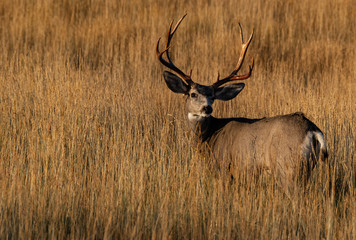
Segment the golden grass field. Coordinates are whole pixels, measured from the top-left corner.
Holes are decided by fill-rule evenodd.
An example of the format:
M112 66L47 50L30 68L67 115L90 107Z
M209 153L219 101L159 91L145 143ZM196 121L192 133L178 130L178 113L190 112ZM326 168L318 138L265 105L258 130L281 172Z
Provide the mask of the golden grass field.
M162 0L102 1L68 0L60 1L38 0L1 0L0 5L0 239L281 239L356 239L356 5L354 0L246 1L166 1ZM241 72L246 72L248 64L255 58L255 68L242 93L232 101L215 103L214 116L225 117L240 116L253 118L301 111L321 128L325 135L330 155L329 162L318 164L308 184L302 187L296 182L290 195L283 191L273 179L261 173L242 171L234 182L219 177L196 148L191 145L191 137L185 121L183 97L172 93L166 86L162 78L163 66L156 60L155 47L158 37L165 37L170 20L177 19L188 13L173 41L172 56L176 64L186 72L193 68L193 79L203 84L211 83L216 80L217 74L228 75L235 66L240 50L239 21L247 38L254 28L255 35Z

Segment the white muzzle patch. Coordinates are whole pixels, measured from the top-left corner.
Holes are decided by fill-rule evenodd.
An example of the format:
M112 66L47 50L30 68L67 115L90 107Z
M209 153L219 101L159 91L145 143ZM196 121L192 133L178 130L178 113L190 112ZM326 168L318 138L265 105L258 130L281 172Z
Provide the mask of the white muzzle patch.
M211 114L202 113L198 114L194 113L188 113L188 120L191 121L201 121L210 116Z

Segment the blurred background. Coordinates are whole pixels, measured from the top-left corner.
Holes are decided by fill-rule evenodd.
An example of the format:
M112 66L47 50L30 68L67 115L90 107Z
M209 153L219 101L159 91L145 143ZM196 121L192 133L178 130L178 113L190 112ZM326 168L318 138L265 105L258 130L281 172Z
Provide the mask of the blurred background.
M226 239L230 238L255 239L316 239L325 238L350 239L356 236L355 186L356 60L356 5L353 0L247 1L234 0L228 1L160 1L68 0L60 1L38 0L1 0L0 6L0 239L47 238L146 239ZM191 143L184 115L184 98L169 91L162 78L163 66L156 60L155 47L158 39L166 36L170 22L181 17L188 13L172 41L171 55L175 64L187 73L193 68L192 77L194 81L204 84L215 82L218 72L223 76L230 74L236 64L240 49L239 22L246 38L254 31L254 36L241 72L246 72L251 61L255 59L255 68L242 93L231 102L216 102L213 115L219 117L262 117L301 111L324 131L330 155L329 162L318 165L308 185L302 188L296 183L291 195L285 193L273 178L256 173L242 172L234 183L216 175L216 171Z

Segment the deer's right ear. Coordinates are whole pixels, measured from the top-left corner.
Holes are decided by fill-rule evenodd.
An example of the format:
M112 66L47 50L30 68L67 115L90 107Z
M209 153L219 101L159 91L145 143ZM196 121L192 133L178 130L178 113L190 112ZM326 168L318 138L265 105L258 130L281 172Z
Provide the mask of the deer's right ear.
M176 93L179 93L188 94L190 88L187 84L183 82L181 78L170 72L166 71L164 71L163 74L166 84L170 90Z
M215 92L215 98L220 100L227 101L232 99L236 97L243 89L245 85L244 83L236 83L234 84L230 84L223 87L219 87Z

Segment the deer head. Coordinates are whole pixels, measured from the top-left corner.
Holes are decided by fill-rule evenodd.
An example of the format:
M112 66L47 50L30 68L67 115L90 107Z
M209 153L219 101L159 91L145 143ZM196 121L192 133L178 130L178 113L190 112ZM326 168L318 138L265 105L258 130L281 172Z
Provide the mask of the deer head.
M235 83L222 86L226 83L233 81L243 80L248 79L251 75L254 63L253 61L249 68L249 73L242 75L237 75L242 65L248 48L253 36L253 32L246 43L243 42L243 35L241 26L239 23L242 44L241 45L241 53L237 65L230 75L222 79L218 78L216 82L208 86L199 84L194 82L191 77L191 73L188 75L174 65L169 55L170 44L173 36L180 24L186 15L184 15L177 23L172 31L173 21L169 27L165 48L162 52L159 49L159 45L160 39L157 41L156 52L158 58L161 63L179 75L179 76L167 71L164 71L163 75L168 88L175 93L181 93L186 95L186 109L188 113L188 119L191 121L200 121L205 119L211 115L213 110L212 105L215 99L226 101L233 99L242 91L245 85L244 83ZM165 53L166 59L162 58Z

